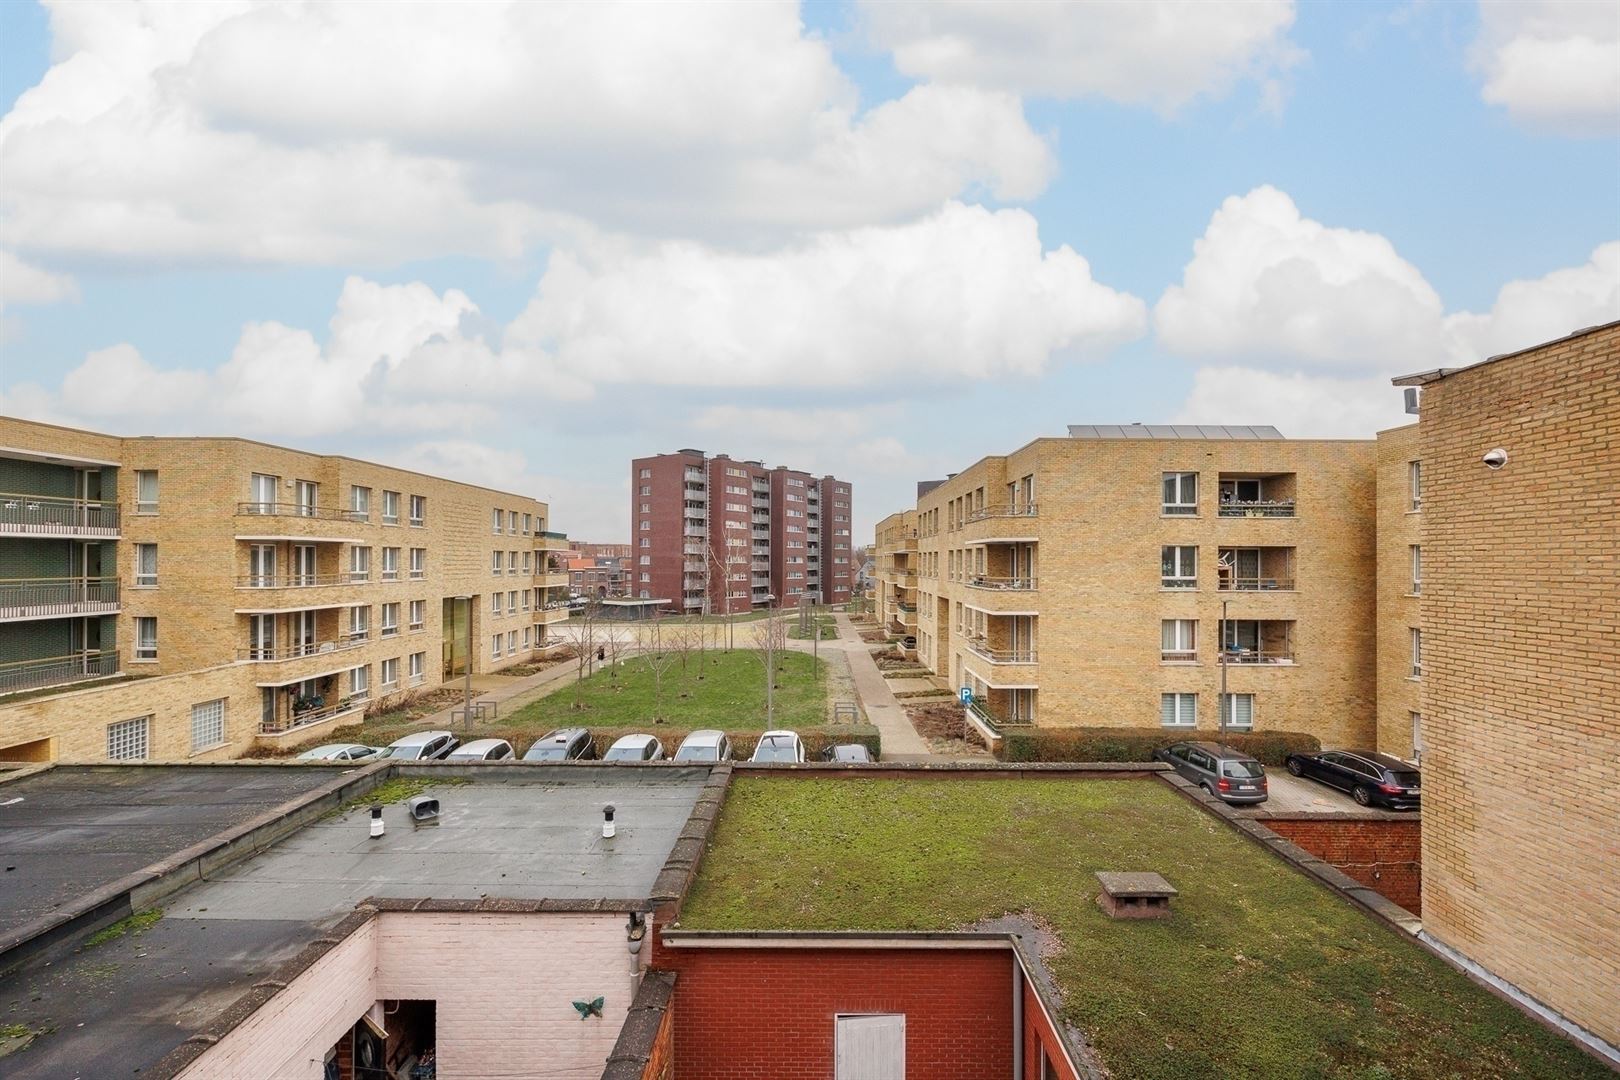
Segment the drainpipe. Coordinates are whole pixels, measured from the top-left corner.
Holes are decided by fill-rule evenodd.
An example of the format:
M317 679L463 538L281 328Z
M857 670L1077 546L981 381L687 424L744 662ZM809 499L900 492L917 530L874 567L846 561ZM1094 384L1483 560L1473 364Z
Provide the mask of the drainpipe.
M1022 963L1015 948L1012 955L1013 963L1012 987L1013 991L1012 1012L1013 1041L1012 1064L1012 1080L1023 1080L1024 1022L1023 1018L1024 1000L1024 987Z

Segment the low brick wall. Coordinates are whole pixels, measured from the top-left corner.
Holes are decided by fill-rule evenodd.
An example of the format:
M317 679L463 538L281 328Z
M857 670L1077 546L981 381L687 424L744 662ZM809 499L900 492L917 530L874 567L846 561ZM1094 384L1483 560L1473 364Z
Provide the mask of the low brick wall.
M1300 818L1268 817L1262 824L1417 916L1421 916L1421 825L1420 820Z

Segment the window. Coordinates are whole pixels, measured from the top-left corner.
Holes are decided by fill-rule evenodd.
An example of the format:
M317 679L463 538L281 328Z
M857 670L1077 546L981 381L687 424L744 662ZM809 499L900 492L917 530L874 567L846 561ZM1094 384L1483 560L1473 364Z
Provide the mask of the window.
M491 657L497 659L503 657L502 644L505 637L501 634L497 633L492 636L491 643Z
M349 675L350 697L363 699L369 696L369 667L363 665L350 669Z
M846 1014L835 1016L834 1080L866 1080L874 1077L897 1078L905 1076L906 1018L904 1014Z
M137 543L135 547L135 585L139 587L151 587L157 585L157 562L158 548L156 543Z
M134 650L134 659L147 660L155 660L157 656L157 617L135 617L136 638Z
M419 685L424 681L426 652L418 652L410 655L408 661L408 673L410 685Z
M1411 573L1411 593L1416 595L1421 593L1421 549L1419 545L1410 545Z
M1193 515L1197 514L1197 484L1198 474L1193 472L1168 472L1163 474L1162 515L1181 516Z
M495 616L501 615L502 611L502 593L498 592L494 592L491 596L491 614Z
M645 519L640 521L638 527L639 531L650 531L651 525L650 521Z
M639 565L646 566L650 565L651 559L649 555L643 555L639 557Z
M640 581L644 583L650 583L650 574L645 572L640 575Z
M425 575L425 565L427 549L423 548L411 548L410 553L410 559L409 574L412 579L422 579Z
M400 492L384 490L382 494L382 522L386 525L397 525L399 521Z
M158 472L154 470L137 470L136 475L136 514L154 514L158 512L158 497L159 491Z
M318 498L318 483L301 479L296 481L295 496L298 516L315 517Z
M1197 575L1196 564L1197 548L1193 546L1164 546L1161 550L1161 584L1163 588L1184 589L1192 589L1197 587Z
M401 605L397 602L383 604L381 611L380 634L385 637L398 635L399 630L399 610Z
M652 492L652 488L649 486L642 486L639 491L640 496L650 496Z
M504 511L497 508L492 510L492 530L494 534L499 535L503 533Z
M250 480L251 512L262 514L274 514L276 510L276 501L278 492L279 478L273 475L253 473Z
M517 651L517 645L518 635L516 630L512 630L507 633L506 638L506 647L509 654L515 655Z
M371 557L371 548L362 546L353 546L350 550L350 582L364 582L370 580Z
M525 626L522 631L523 635L523 646L526 650L531 647L532 635L531 627Z
M522 573L526 576L531 575L532 552L525 550L522 557L523 563L523 568ZM538 566L534 568L538 571Z
M413 526L425 526L426 496L411 495L409 505L409 523Z
M150 723L151 717L145 716L109 724L107 728L107 757L111 760L142 760L147 759Z
M1423 746L1421 726L1421 714L1415 710L1409 713L1411 724L1413 754L1415 760L1421 761Z
M508 614L516 613L518 605L517 596L518 598L518 592L515 590L507 592L507 610Z
M532 515L525 513L522 518L522 531L524 535L529 535L532 530Z
M492 552L491 565L491 571L493 575L498 576L504 574L504 552L497 550Z
M413 631L424 629L425 624L425 614L426 604L425 600L411 600L409 610L409 628Z
M353 639L363 639L369 636L370 614L370 606L357 606L350 609L351 615L349 637Z
M1422 495L1421 461L1414 460L1409 462L1408 469L1410 502L1409 511L1421 511Z
M225 698L192 705L191 714L191 752L196 753L225 744Z
M386 690L398 687L398 658L388 658L381 661L380 670L380 678L381 688Z
M1235 693L1226 695L1221 699L1225 728L1236 730L1252 730L1253 724L1254 694L1250 693Z
M1161 660L1168 662L1195 662L1197 658L1197 620L1185 619L1161 620Z
M382 549L381 579L385 581L395 581L399 579L399 565L401 549L396 547L386 547Z
M1423 673L1422 664L1421 630L1417 628L1410 628L1411 650L1411 677L1420 679Z
M639 472L639 479L650 479L652 474L651 469L641 469Z
M371 491L370 487L356 486L351 486L351 516L359 520L369 520Z
M1161 697L1161 724L1166 727L1196 727L1196 711L1197 693L1163 693Z

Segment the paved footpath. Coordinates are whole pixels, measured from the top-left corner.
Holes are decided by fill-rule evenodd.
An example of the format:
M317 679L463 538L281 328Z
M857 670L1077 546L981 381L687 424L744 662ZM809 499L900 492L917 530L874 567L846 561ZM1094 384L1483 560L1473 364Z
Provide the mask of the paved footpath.
M486 700L495 700L499 718L531 701L547 695L565 683L572 682L577 672L577 661L570 659L535 674L519 678L497 675L474 675L472 679L472 698L475 703ZM459 698L455 703L416 722L424 730L458 730L452 723L452 713L464 706ZM466 684L463 678L447 682L445 686L458 689Z
M871 646L860 640L858 633L847 615L837 612L834 617L839 637L834 641L819 642L820 650L836 649L846 653L857 694L865 710L869 722L880 730L882 742L882 761L923 761L942 760L931 753L928 744L916 732L871 655ZM789 645L800 651L809 651L810 642L793 640Z

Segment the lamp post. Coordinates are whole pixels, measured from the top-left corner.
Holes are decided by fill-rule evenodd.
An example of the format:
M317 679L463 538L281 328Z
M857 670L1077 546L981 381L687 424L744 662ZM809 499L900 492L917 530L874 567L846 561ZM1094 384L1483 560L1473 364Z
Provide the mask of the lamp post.
M470 729L471 717L471 705L472 689L471 685L473 638L473 597L469 595L455 596L457 602L465 605L466 633L466 653L464 663L465 672L464 693L464 724Z
M1218 655L1221 677L1221 686L1218 702L1218 715L1219 731L1223 740L1226 733L1228 704L1227 689L1227 676L1228 658L1226 652L1226 639L1228 631L1227 614L1228 601L1224 598L1221 603L1220 640Z

